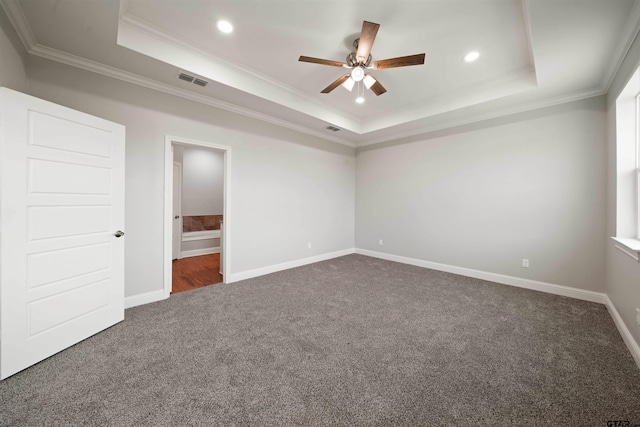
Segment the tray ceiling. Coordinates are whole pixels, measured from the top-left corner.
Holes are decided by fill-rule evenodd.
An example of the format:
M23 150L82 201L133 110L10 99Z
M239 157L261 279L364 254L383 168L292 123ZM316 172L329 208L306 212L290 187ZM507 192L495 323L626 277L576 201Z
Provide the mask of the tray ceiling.
M365 145L491 117L606 93L610 80L638 30L640 9L636 0L603 1L599 0L447 0L343 1L239 0L96 0L0 0L30 53L56 60L264 120L349 145ZM366 90L364 104L355 104L356 94L341 87L326 95L319 92L344 73L345 69L298 62L300 54L344 62L360 32L363 19L381 24L371 53L376 60L425 52L425 65L372 71L389 92L378 97ZM182 70L209 82L204 88L176 78ZM223 34L215 27L218 19L227 19L235 26L232 34ZM471 64L462 60L464 54L477 50L481 57ZM325 129L330 125L340 128L339 133Z

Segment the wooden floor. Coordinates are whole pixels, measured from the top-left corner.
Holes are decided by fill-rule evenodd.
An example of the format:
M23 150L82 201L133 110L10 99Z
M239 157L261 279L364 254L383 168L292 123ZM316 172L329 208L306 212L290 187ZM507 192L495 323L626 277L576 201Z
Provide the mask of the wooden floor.
M184 258L173 261L172 282L172 294L203 287L208 285L222 283L222 277L219 272L220 268L220 254L215 254Z

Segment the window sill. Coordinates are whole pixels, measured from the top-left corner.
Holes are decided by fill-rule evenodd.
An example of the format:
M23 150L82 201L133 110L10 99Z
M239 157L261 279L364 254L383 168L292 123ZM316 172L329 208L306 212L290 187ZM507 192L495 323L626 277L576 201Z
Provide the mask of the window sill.
M615 247L630 257L637 261L640 261L640 240L638 239L625 238L611 237L615 242Z

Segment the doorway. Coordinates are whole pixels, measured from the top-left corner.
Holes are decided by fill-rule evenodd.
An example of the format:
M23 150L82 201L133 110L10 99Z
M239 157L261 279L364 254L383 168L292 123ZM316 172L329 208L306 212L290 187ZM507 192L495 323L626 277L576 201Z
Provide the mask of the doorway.
M165 160L164 265L164 287L165 297L179 291L219 282L221 273L223 283L227 283L230 261L230 223L228 215L230 200L230 185L231 148L223 145L171 136L166 136L165 141ZM200 185L205 182L211 185L211 181L199 181L195 184L188 184L194 179L193 174L199 174L198 169L209 178L213 170L221 169L221 186L208 187ZM181 274L188 274L187 280L194 283L185 289L180 277L174 279L174 270ZM189 162L184 153L189 153ZM214 267L216 274L212 275Z

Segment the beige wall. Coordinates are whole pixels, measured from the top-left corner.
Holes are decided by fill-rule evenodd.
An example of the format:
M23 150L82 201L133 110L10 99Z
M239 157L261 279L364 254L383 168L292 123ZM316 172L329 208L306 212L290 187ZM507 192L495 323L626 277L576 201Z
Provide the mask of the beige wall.
M605 119L603 98L599 97L501 118L450 130L357 150L356 185L356 247L415 259L594 291L605 291L605 242ZM522 268L522 258L530 259L530 268Z
M127 297L159 290L163 287L163 233L164 157L165 135L208 141L232 147L230 216L233 226L230 258L232 274L352 248L354 239L354 152L352 148L325 141L259 121L178 98L43 59L32 58L28 74L32 95L126 125L126 249L125 288ZM307 248L307 242L312 242L312 249Z

